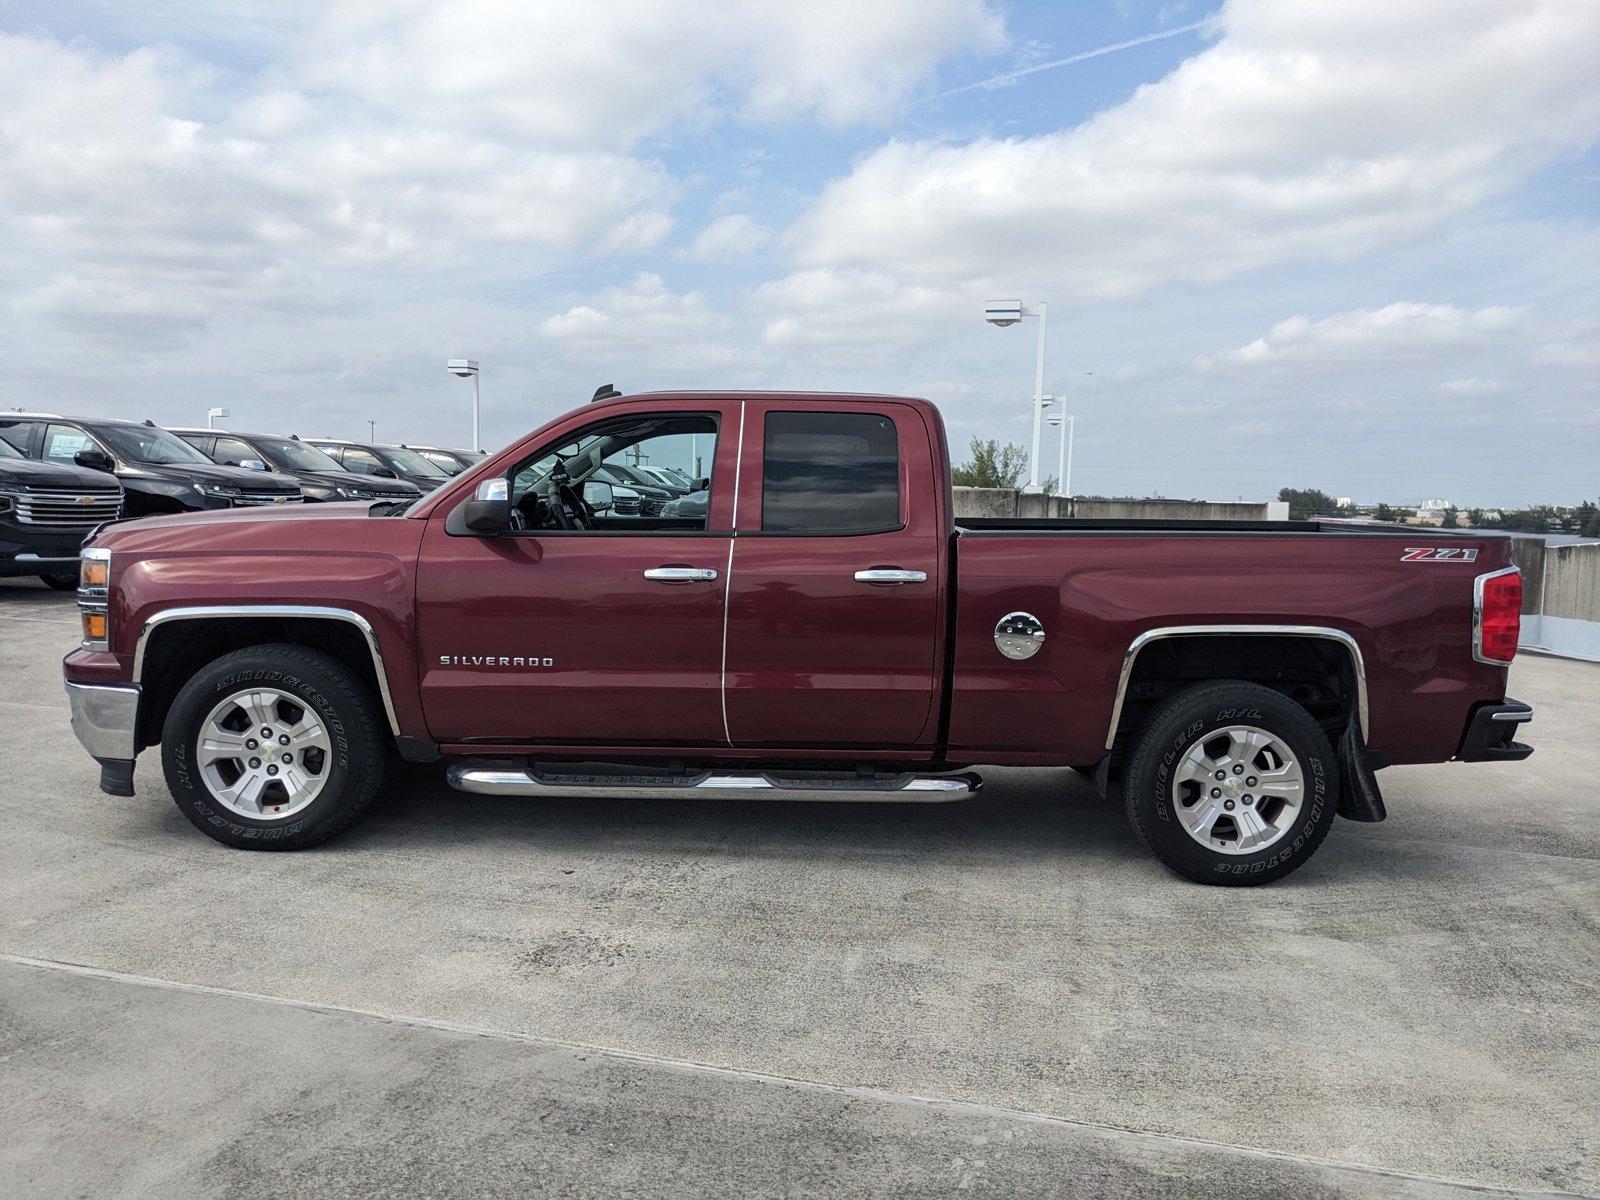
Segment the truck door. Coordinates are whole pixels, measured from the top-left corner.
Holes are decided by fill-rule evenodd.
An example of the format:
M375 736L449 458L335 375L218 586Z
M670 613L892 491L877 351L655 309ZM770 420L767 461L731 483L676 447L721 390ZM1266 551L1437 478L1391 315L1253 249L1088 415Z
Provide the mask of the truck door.
M933 437L912 406L841 399L836 402L750 401L746 421L739 520L730 573L725 687L730 742L739 746L914 747L932 742L937 728L938 643L943 602L944 506L933 494Z
M707 401L680 408L651 403L575 417L506 472L512 507L530 526L489 538L448 531L448 509L430 518L418 562L417 605L421 697L430 732L442 742L473 740L572 745L725 746L721 696L721 657L740 406L737 401ZM592 518L592 529L551 529L538 499L558 462L576 487L611 464L654 463L675 467L708 486L647 507L616 486L610 507Z

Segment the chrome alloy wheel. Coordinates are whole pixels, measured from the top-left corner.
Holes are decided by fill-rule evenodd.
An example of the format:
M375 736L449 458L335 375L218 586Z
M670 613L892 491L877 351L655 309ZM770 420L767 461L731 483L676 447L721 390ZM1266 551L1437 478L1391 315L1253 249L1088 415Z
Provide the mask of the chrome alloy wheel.
M216 705L203 722L197 742L196 762L211 794L221 805L238 814L256 819L288 817L309 805L325 786L333 763L330 737L320 718L300 698L273 688L256 688L237 692Z
M1211 730L1192 743L1180 758L1173 776L1172 801L1179 822L1195 841L1213 851L1238 855L1253 853L1276 843L1293 825L1304 799L1305 783L1299 761L1281 738L1255 726L1234 726Z

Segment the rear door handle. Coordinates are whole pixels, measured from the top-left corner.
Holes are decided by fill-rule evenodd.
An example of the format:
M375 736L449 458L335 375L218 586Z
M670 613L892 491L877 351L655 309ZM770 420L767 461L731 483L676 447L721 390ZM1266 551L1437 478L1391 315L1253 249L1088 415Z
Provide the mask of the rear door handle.
M663 566L645 570L643 574L645 579L663 583L688 583L717 580L718 575L717 569L680 566Z
M926 582L927 576L924 571L893 568L873 568L855 571L854 576L855 581L873 584L905 584Z

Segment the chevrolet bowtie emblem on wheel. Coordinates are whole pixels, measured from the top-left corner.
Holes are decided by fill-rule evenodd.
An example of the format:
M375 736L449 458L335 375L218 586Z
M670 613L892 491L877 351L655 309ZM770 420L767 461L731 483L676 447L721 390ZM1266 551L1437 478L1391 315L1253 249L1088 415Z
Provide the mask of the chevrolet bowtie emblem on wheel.
M441 655L438 659L438 665L449 667L492 668L546 668L555 666L553 658L532 656L465 656Z

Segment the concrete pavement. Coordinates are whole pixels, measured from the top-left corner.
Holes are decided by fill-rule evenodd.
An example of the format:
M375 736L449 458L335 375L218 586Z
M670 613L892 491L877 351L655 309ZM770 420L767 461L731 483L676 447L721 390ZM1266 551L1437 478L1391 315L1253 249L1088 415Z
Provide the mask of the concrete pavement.
M1594 1192L1600 1042L1594 1031L1600 868L1600 666L1525 655L1513 670L1511 692L1539 709L1527 763L1392 769L1381 775L1392 819L1379 827L1339 823L1314 861L1278 886L1242 891L1200 888L1168 875L1138 847L1123 818L1070 772L991 771L981 799L942 807L506 800L451 793L432 771L407 770L349 835L302 855L232 853L196 833L166 798L154 752L141 759L136 800L105 798L67 726L56 661L76 637L72 600L24 583L0 585L0 960L2 1189L37 1194L229 1194L407 1191L696 1194L742 1184L744 1194L939 1193L1432 1195L1454 1185Z

